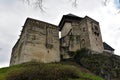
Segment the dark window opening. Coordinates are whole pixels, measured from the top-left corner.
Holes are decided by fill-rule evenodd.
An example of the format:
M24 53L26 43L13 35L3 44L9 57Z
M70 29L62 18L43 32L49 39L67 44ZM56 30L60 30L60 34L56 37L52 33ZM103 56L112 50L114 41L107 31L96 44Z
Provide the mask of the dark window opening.
M82 39L82 44L85 45L85 41L86 40Z
M85 32L85 28L83 28L83 32Z
M99 33L98 32L94 32L95 35L98 36L99 36Z
M93 26L96 28L94 29L98 31L98 27L97 26Z
M49 53L49 49L47 52Z

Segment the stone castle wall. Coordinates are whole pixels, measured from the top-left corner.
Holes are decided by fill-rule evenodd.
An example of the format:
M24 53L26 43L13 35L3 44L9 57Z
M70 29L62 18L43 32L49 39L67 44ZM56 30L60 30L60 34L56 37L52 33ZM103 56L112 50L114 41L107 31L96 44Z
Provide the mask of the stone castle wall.
M98 52L101 53L104 51L105 51L103 45L101 32L100 27L98 22L88 17L87 16L83 18L77 17L73 15L69 14L70 15L63 16L63 17L59 25L59 27L52 24L41 21L36 20L29 18L26 21L24 25L19 39L13 48L10 63L10 65L13 65L31 61L36 61L45 63L54 62L59 62L60 60L60 55L64 57L65 58L70 58L70 56L68 54L69 51L74 51L79 50L83 48L87 48L98 53ZM60 27L61 35L61 39L59 39L59 29Z
M73 51L80 50L82 48L87 48L94 51L101 53L103 52L103 45L101 33L100 29L99 24L98 22L86 16L87 17L85 17L81 20L70 20L65 22L65 20L63 26L61 30L61 45L60 43L61 47L61 53L63 56L67 56L68 59L68 55L67 55L69 51ZM73 39L70 39L71 38Z
M12 53L11 63L10 63L11 65L15 64L19 64L25 62L31 61L35 61L47 63L52 62L59 62L60 60L59 42L59 34L58 36L59 31L58 27L54 25L46 23L41 21L37 21L32 19L27 19L27 20L24 26L23 31L19 40L16 44L16 45L19 45L14 47Z
M101 30L100 29L99 22L96 21L88 17L84 17L86 18L86 22L88 27L89 38L90 42L91 50L101 53L102 53L104 48L103 49L103 44Z

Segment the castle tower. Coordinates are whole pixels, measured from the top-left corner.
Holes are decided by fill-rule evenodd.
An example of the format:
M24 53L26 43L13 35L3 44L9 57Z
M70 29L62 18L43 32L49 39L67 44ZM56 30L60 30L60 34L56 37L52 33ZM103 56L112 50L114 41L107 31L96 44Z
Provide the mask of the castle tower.
M61 33L60 46L61 54L64 56L62 57L69 58L69 55L68 57L67 52L71 51L75 51L79 49L80 50L82 48L87 48L92 50L96 52L102 53L103 51L103 45L101 33L99 25L100 24L96 21L87 16L86 16L83 18L77 16L72 14L67 14L69 15L63 15L62 20L60 22L59 26Z
M28 18L25 23L19 39L15 45L12 50L11 60L10 61L10 65L13 65L22 63L31 61L35 61L47 63L52 62L59 62L60 60L59 43L59 30L57 26L44 22L36 20L29 18Z

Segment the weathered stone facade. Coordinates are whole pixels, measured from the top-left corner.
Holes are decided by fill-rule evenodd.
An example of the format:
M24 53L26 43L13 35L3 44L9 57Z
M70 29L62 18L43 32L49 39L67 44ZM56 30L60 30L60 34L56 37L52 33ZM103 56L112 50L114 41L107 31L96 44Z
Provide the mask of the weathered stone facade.
M59 62L60 60L59 42L59 28L57 26L50 24L40 21L29 18L26 21L24 26L23 27L22 34L21 32L20 38L17 42L15 46L13 48L11 58L10 65L12 65L19 64L24 62L35 61L47 63L52 62Z
M104 48L103 49L103 45L101 33L100 29L99 24L98 22L86 16L83 18L70 14L66 15L64 15L59 25L61 33L61 41L60 39L61 45L60 43L61 47L61 54L62 54L64 58L69 58L69 55L66 53L70 51L75 51L80 49L83 48L87 48L94 51L101 53L102 53Z
M24 25L19 39L13 48L11 56L10 65L13 65L31 61L35 61L47 63L52 62L59 62L60 60L60 55L64 57L62 58L70 58L68 54L69 51L74 51L79 50L83 48L87 48L98 53L103 53L101 52L106 51L109 53L114 51L114 49L112 49L112 47L104 45L103 47L103 45L101 31L99 26L99 22L96 21L86 16L83 18L76 16L72 14L67 14L69 15L64 15L61 21L60 22L59 26L55 26L55 25L29 18L28 17ZM59 31L61 31L61 39L59 39Z

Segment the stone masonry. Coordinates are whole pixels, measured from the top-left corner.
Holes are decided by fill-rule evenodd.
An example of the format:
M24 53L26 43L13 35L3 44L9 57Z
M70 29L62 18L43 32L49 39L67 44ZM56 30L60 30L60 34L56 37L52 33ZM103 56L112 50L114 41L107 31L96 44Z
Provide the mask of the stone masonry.
M22 63L31 61L35 61L47 63L52 62L59 62L60 60L59 42L59 28L57 26L40 21L29 18L28 18L25 23L23 27L23 29L19 39L13 48L11 58L10 65L13 65Z
M64 15L59 25L61 33L61 41L60 39L61 45L61 54L62 54L64 58L69 58L68 54L66 53L70 51L75 51L79 49L86 48L87 48L94 51L101 53L103 52L103 45L101 33L100 29L99 24L98 22L92 19L87 16L86 16L83 18L76 16L72 14L67 14L69 15Z
M28 17L23 27L20 37L14 47L13 47L11 56L10 65L13 65L31 61L44 62L42 63L59 62L60 60L61 56L65 59L70 58L68 54L69 51L74 51L79 50L83 48L87 48L93 51L100 53L107 51L109 53L114 51L115 50L106 43L104 43L104 47L103 45L101 31L99 26L99 22L95 21L95 20L87 16L86 16L83 18L77 16L72 14L67 14L69 15L63 15L63 16L58 26L52 24L37 20L29 18ZM59 30L61 33L61 37L59 40Z

